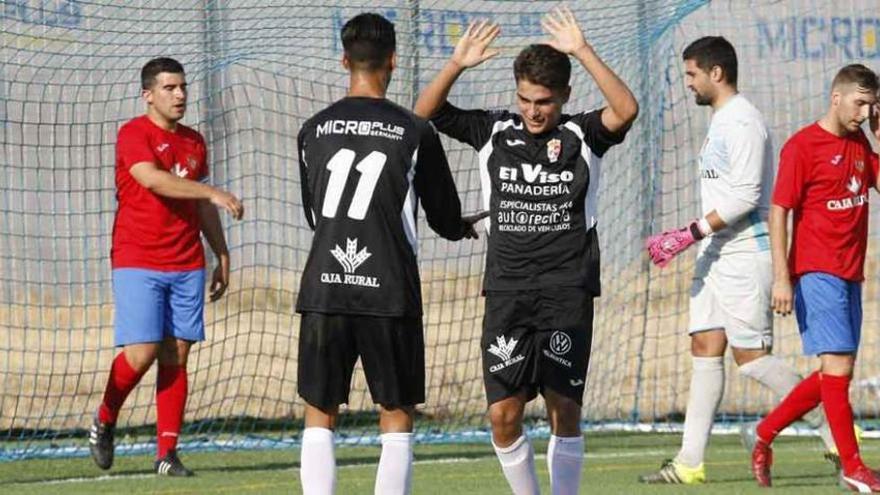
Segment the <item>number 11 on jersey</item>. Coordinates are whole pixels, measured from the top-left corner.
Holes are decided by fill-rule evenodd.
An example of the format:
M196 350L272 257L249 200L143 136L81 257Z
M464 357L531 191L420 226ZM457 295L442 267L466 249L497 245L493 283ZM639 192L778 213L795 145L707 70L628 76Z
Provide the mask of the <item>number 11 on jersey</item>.
M387 155L377 151L372 151L355 166L356 170L361 173L354 195L347 213L348 217L357 220L364 220L379 177L387 159ZM322 216L334 219L350 172L356 156L353 150L342 148L329 161L326 167L330 174L322 208Z

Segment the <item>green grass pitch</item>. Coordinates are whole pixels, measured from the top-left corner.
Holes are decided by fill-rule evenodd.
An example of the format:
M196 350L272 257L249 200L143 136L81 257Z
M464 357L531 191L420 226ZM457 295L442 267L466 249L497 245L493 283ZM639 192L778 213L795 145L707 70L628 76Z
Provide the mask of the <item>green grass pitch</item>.
M181 457L198 475L189 479L158 478L151 473L152 458L145 456L120 456L109 473L99 471L88 458L18 461L0 464L0 491L4 494L98 494L281 494L300 493L298 474L298 450L265 450L228 452L182 453ZM727 494L770 493L807 495L837 492L833 469L823 460L818 439L780 437L775 448L774 489L770 492L756 488L749 472L748 457L735 436L714 436L709 449L707 463L708 484L698 487L641 485L635 480L639 474L659 467L661 461L675 453L679 435L609 433L587 435L587 457L582 483L582 493L620 494ZM489 444L466 445L416 445L413 492L418 495L509 494L508 488ZM371 492L380 447L342 447L338 449L338 494L367 494ZM538 441L535 446L539 456L536 462L543 492L549 492L545 457L546 442ZM880 464L880 442L867 439L863 445L863 456L870 465Z

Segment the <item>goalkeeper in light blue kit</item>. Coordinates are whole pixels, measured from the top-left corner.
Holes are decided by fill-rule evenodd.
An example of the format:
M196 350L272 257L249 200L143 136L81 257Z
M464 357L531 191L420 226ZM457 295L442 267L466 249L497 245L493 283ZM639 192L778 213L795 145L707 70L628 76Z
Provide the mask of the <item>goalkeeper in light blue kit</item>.
M771 300L772 270L767 222L773 178L772 153L769 132L762 115L737 89L737 58L733 46L722 37L705 37L692 42L683 52L687 86L694 94L697 105L711 106L714 112L699 158L702 217L683 228L662 233L648 238L647 247L653 262L660 267L666 266L673 257L699 241L699 250L691 288L689 327L693 368L681 449L674 458L665 462L658 471L639 477L644 483L696 484L705 482L704 455L714 419L724 388L724 353L729 344L741 374L756 380L782 398L801 380L798 374L782 360L771 354L773 342ZM822 416L818 414L807 418L820 432L826 447L833 453L834 443ZM743 437L750 451L754 436L754 424L744 425Z

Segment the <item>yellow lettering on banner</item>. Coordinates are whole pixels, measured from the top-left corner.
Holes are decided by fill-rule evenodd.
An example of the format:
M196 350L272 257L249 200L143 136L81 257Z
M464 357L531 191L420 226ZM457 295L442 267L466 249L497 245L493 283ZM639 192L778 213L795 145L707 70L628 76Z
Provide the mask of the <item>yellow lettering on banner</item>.
M865 52L875 49L877 46L877 41L878 43L876 32L875 30L865 30L862 42L863 44L863 48Z

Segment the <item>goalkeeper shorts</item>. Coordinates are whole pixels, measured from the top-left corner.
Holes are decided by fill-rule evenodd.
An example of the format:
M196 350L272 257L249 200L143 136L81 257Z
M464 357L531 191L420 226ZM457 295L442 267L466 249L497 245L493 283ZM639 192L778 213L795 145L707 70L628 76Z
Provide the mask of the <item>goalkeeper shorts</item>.
M769 252L726 254L722 256L706 251L698 255L690 295L689 311L690 315L689 334L718 329L724 329L729 345L741 349L770 349L773 344L773 319L771 305L772 268Z
M481 341L484 383L488 404L493 403L524 391L529 401L548 388L581 404L584 391L591 346L593 311L593 293L582 288L555 288L551 289L506 292L500 291L488 292L486 296L483 332Z
M373 402L387 407L410 406L425 402L424 336L421 317L384 317L306 312L302 314L299 338L297 384L298 393L307 403L322 409L332 408L348 401L352 376L356 360L360 357Z

